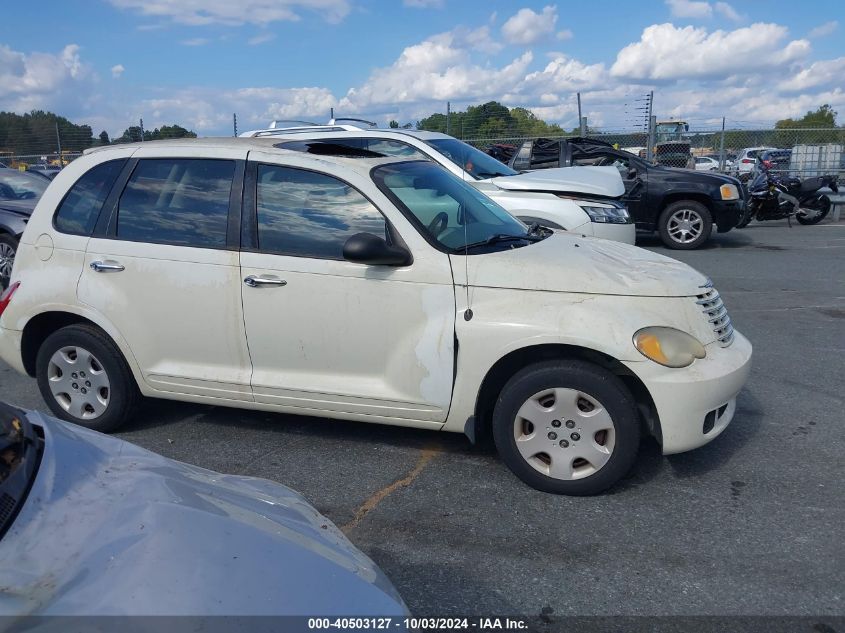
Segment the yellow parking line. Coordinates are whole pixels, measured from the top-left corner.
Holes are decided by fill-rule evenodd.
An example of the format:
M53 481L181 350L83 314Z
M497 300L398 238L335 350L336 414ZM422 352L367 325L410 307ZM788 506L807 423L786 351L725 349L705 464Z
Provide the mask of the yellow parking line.
M366 500L356 512L351 521L341 527L342 532L347 533L358 526L363 518L379 504L384 499L399 488L407 487L417 478L434 456L441 451L433 449L423 449L417 462L413 469L404 477L377 491Z

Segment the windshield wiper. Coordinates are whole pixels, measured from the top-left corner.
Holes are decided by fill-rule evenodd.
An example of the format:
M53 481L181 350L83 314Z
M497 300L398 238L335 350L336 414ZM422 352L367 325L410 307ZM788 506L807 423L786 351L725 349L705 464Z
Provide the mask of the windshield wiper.
M465 249L488 246L493 244L514 241L523 241L536 242L541 240L541 237L532 235L529 232L523 235L497 234L491 236L484 240L469 244L463 247Z

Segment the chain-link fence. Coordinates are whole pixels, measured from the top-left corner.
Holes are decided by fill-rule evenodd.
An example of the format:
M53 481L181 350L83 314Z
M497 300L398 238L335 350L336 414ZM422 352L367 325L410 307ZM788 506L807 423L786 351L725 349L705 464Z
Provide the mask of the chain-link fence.
M650 132L639 130L611 130L586 127L583 135L588 138L606 142L615 148L626 150L641 157L671 166L726 173L747 180L757 166L758 159L767 158L773 171L799 177L807 177L831 173L845 175L845 128L828 128L688 130L661 138L657 135L651 136L651 152L649 156ZM513 134L497 136L463 136L466 142L506 162L524 141L539 138L569 138L581 136L580 131L546 134Z
M635 129L615 129L591 127L585 118L580 129L570 130L542 121L527 109L488 104L458 112L431 115L415 123L418 129L443 132L464 140L506 162L525 140L540 138L561 138L585 136L664 164L727 173L747 180L763 150L778 150L769 154L773 169L801 177L845 172L845 128L733 129L728 124L725 129L702 126L692 129L678 122L657 122ZM151 130L144 129L142 121L129 123L120 138L110 138L106 132L95 133L89 125L76 125L61 117L38 111L22 116L0 112L0 163L8 167L55 172L80 155L85 149L110 144L194 136L193 132L179 126L165 126Z

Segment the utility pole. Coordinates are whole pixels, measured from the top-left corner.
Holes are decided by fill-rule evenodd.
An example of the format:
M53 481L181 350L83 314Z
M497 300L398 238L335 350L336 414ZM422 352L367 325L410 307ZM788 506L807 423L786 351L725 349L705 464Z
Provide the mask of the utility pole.
M656 135L656 118L653 114L653 91L650 91L648 99L647 109L648 115L648 136L647 159L650 163L654 157L654 149L656 142L655 133Z
M59 164L62 169L64 166L64 162L62 156L62 151L60 135L58 123L56 121L55 126L56 136L58 152Z
M334 124L334 109L332 106L330 109L330 123L333 124Z
M238 114L234 113L233 112L233 133L234 137L238 137L237 115Z
M140 135L140 141L143 142L144 140L144 128L143 119L141 118L139 119Z
M450 103L451 102L447 101L447 105L446 126L446 134L450 136L450 128L451 110Z
M580 92L576 92L577 100L578 116L580 131L580 136L585 136L585 123L582 116L581 99Z

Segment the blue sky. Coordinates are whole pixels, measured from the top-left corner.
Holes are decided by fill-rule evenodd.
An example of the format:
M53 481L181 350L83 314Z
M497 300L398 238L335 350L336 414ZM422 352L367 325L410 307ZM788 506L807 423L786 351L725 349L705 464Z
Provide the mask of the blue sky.
M560 2L445 0L69 0L37 3L7 3L0 27L0 110L48 109L115 135L143 116L146 128L176 122L204 134L231 133L231 114L237 112L243 129L262 126L272 118L326 119L330 106L343 114L367 116L385 124L392 117L404 123L444 109L447 99L457 108L493 99L530 108L545 119L575 126L575 92L579 90L591 125L618 128L631 124L631 100L653 88L657 115L682 117L696 125L714 125L723 116L738 125L766 124L828 102L845 115L845 24L839 24L840 1L801 2L736 0L729 2L702 0Z

